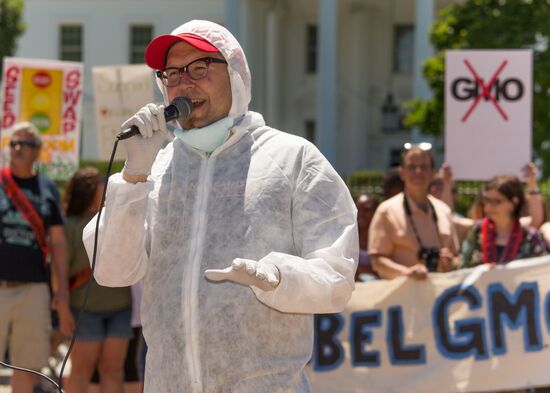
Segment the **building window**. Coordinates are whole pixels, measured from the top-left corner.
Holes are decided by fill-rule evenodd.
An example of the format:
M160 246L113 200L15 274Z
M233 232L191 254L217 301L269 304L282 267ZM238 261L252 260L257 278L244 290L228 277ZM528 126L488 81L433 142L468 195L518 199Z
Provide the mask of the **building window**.
M315 143L315 130L316 126L314 120L306 120L305 123L305 138L312 143Z
M396 25L394 28L394 43L393 66L393 71L396 73L412 73L413 67L414 29L412 25Z
M83 49L82 45L83 37L83 29L82 25L73 24L69 25L60 25L60 40L59 57L61 60L74 61L83 61Z
M317 69L317 36L318 30L317 25L310 24L306 26L306 73L311 74L316 73Z
M402 148L393 148L390 150L389 165L391 167L396 167L400 165L401 164L401 160Z
M130 47L129 62L132 64L139 64L144 63L145 50L152 38L153 32L153 27L150 25L131 25L130 28Z

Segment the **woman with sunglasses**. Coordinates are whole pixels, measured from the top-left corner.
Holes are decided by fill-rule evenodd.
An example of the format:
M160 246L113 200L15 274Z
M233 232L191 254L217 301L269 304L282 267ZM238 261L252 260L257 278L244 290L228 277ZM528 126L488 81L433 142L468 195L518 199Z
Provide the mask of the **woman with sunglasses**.
M491 263L504 264L514 260L538 256L546 254L546 249L540 234L536 229L521 224L519 219L525 204L525 197L521 183L516 176L496 176L485 185L482 196L483 209L485 217L474 224L462 246L462 260L461 267L472 267L484 263Z

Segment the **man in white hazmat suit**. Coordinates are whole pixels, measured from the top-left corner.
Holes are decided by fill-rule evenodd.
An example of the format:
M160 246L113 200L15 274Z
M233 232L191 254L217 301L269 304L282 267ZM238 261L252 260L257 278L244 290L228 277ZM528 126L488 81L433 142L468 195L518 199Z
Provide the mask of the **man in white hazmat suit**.
M260 114L249 111L251 77L244 53L236 40L225 28L207 21L191 21L152 41L146 51L146 62L157 74L166 104L179 95L193 100L193 113L176 128L174 140L161 150L166 134L163 106L149 104L122 125L122 129L136 124L142 134L123 141L127 151L127 160L122 173L111 176L100 226L96 280L104 286L127 286L143 279L142 325L149 350L146 363L145 393L239 392L245 393L310 392L304 369L313 349L313 313L340 312L351 296L358 252L356 209L345 184L328 162L314 146L301 138L267 127ZM94 218L84 230L84 241L91 258L96 222Z

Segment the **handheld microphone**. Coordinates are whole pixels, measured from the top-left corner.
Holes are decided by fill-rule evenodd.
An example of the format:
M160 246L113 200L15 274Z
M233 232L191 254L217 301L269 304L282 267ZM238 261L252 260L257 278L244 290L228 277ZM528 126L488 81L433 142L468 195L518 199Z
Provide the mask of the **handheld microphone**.
M188 97L180 96L173 99L170 105L166 106L164 110L164 116L166 122L174 120L186 120L191 114L193 107L192 101ZM131 127L119 133L116 137L118 140L122 140L127 139L135 135L140 135L139 128L135 126L131 126Z

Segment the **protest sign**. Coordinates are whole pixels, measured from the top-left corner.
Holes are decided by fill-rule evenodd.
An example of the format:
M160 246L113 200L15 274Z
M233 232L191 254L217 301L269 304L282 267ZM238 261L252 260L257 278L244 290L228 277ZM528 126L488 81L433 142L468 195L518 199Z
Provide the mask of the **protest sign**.
M316 315L314 354L308 371L315 393L402 392L418 393L433 392L465 392L514 389L550 384L550 376L547 371L550 356L550 255L511 263L489 271L488 265L448 273L430 274L428 280L420 281L403 277L392 280L378 280L357 284L351 300L342 314Z
M2 165L6 165L9 160L9 149L8 145L12 126L18 122L30 121L38 128L42 136L43 144L39 160L42 172L51 178L58 180L67 180L79 166L79 148L83 86L83 63L73 62L5 57L3 63L2 96L2 115L0 139L0 145Z
M152 70L143 64L134 65L96 67L92 68L95 103L96 124L100 159L106 160L110 158L116 135L120 132L120 127L122 123L137 112L142 106L154 101ZM124 158L124 149L117 149L116 159Z
M521 168L531 161L532 139L532 50L447 50L445 61L445 161L451 165L456 179L475 180L486 180L498 174L521 174Z

